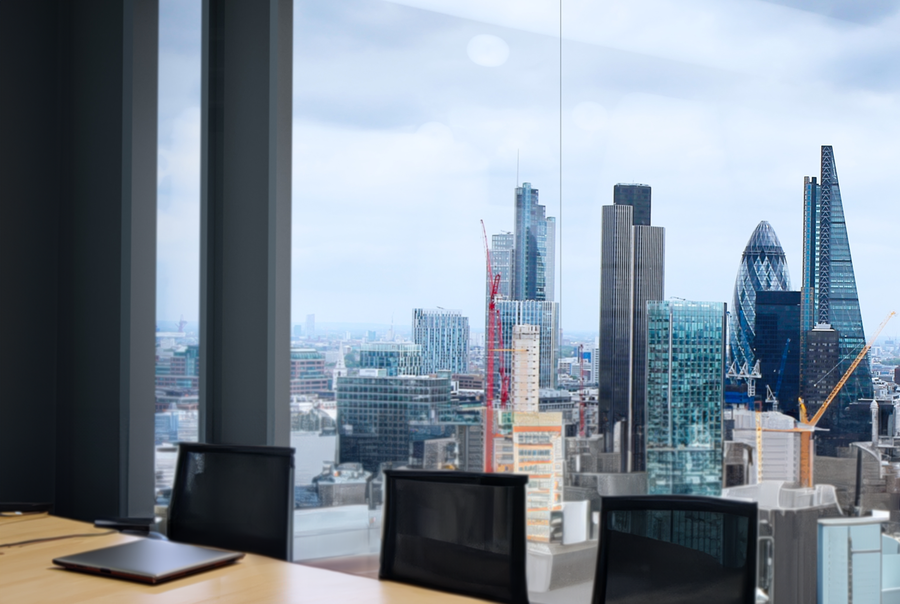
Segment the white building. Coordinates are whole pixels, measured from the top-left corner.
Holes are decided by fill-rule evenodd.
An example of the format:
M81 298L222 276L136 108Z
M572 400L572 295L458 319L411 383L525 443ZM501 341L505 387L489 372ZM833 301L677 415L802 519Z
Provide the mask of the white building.
M512 410L519 412L539 412L540 377L540 330L538 326L532 325L517 325L513 327L512 355L511 396Z

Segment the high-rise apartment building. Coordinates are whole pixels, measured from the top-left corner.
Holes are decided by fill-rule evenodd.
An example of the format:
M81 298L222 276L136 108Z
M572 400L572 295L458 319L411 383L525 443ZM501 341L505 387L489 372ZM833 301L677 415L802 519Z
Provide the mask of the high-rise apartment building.
M627 426L621 444L622 471L643 471L645 422L646 328L646 303L651 300L661 300L664 296L664 265L665 229L650 226L650 187L646 185L620 185L614 188L614 204L602 207L601 280L599 338L597 361L597 377L601 415L600 431L605 435L605 448L611 453L615 443L614 433L616 424ZM635 221L635 210L640 214L640 223Z
M726 308L724 303L671 300L648 302L646 470L649 494L679 494L717 496L721 491L723 464L722 410L723 406L726 323Z
M466 373L468 365L469 321L459 310L429 309L414 309L412 319L413 342L421 347L422 360L421 373L427 375L444 369L455 373Z
M731 360L738 370L746 363L751 370L757 359L754 349L756 322L756 300L758 291L788 291L791 287L786 257L775 231L767 221L761 221L754 230L744 250L735 283L733 301L729 321L730 341L729 352Z
M364 369L384 369L387 376L391 377L398 376L415 376L422 375L422 348L419 344L395 342L376 342L361 344L360 353L359 368Z
M557 302L526 300L501 300L496 303L500 318L500 347L503 351L497 355L502 358L502 365L509 377L512 366L513 332L515 325L532 325L538 327L540 334L540 373L539 382L541 388L555 388L557 381L556 371L559 346L559 308ZM500 379L500 362L495 364L495 383L499 389Z
M819 182L815 177L804 177L803 250L803 264L801 326L802 350L809 350L805 339L817 324L828 324L839 334L840 366L834 371L839 377L844 374L865 343L865 338L835 160L832 146L826 145L821 147L821 169ZM824 417L823 422L831 415L834 427L828 439L845 436L844 441L849 442L859 435L865 440L868 426L864 425L866 418L848 413L850 404L860 399L872 399L874 394L868 358L857 367ZM801 358L801 379L805 384L808 359Z
M383 462L408 462L412 437L411 422L434 423L450 413L452 385L449 378L418 376L404 376L394 377L361 375L337 378L336 395L339 457L340 463L353 462L361 463L366 470L375 472Z
M514 325L513 330L512 348L511 399L512 410L519 412L539 412L540 378L540 328L535 325Z
M532 188L530 183L526 182L515 190L515 220L511 291L511 298L517 300L553 301L553 291L547 288L548 281L554 283L554 269L555 249L550 249L550 245L555 246L555 220L546 218L546 208L539 203L539 190Z
M757 383L757 391L766 399L767 387L777 396L778 406L776 410L798 418L798 398L800 394L799 367L801 353L800 346L800 308L801 294L797 291L761 291L756 293L754 349L756 357L760 362L760 379Z

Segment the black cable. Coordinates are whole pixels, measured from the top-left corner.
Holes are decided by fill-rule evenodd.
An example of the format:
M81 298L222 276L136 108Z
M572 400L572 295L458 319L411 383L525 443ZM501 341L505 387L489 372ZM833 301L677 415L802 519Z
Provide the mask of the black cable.
M114 530L110 530L100 533L95 533L73 534L59 536L34 539L17 542L5 543L0 544L0 548L11 547L50 541L66 539L70 538L103 536L113 534L119 532Z

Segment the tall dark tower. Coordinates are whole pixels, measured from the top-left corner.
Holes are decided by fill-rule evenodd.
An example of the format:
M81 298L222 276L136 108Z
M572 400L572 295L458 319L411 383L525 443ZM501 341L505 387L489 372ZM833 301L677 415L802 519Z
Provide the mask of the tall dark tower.
M606 451L613 451L617 423L621 427L622 471L640 471L644 469L645 455L646 321L647 301L664 299L664 228L650 226L650 187L646 185L619 185L614 187L614 204L602 208L600 335L598 367L599 397L601 412L600 432L604 434Z
M811 366L809 339L811 331L818 325L829 325L839 336L839 367L833 372L839 377L847 370L858 353L865 344L865 338L835 160L832 146L826 145L821 147L821 168L820 181L807 177L804 181L804 266L801 316L804 357L801 361L801 382L808 382L806 374ZM869 418L864 414L852 413L850 405L860 399L872 399L874 392L867 358L857 368L823 418L821 425L831 430L825 437L818 439L820 452L833 455L835 447L845 445L855 440L867 440Z

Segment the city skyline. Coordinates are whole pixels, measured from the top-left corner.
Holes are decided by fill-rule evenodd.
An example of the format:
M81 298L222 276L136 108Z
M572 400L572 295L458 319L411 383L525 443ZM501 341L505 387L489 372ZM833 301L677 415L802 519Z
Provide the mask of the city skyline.
M561 324L566 331L593 331L598 301L600 209L616 182L651 182L654 187L654 223L667 225L667 294L695 299L730 301L735 262L753 225L767 219L779 234L793 275L802 273L802 213L798 189L823 144L833 144L841 158L841 178L865 326L871 332L889 310L895 288L884 295L880 264L890 257L890 242L900 226L889 212L894 202L890 177L898 128L889 117L900 105L894 77L866 67L896 45L889 35L898 23L896 14L843 4L825 16L772 3L742 0L731 7L703 1L681 5L685 18L679 20L721 53L686 43L684 35L658 28L670 11L651 11L645 26L658 33L655 44L617 34L605 46L583 36L578 21L590 22L589 6L572 5L564 20L563 125L563 214L557 226L564 264L555 281L562 281ZM489 233L513 229L508 192L517 179L538 187L549 214L557 215L559 187L558 40L530 23L480 13L471 3L461 2L452 10L473 12L447 16L436 3L417 2L422 8L362 0L324 6L298 1L296 10L293 283L293 323L314 312L320 322L352 321L387 323L417 307L457 307L480 329L484 262L479 219L484 219ZM199 33L193 41L193 22L199 32L199 4L161 3L159 319L195 319L198 296L199 182ZM509 49L506 62L493 68L467 45L478 35L494 36ZM691 22L690 15L707 8L734 38ZM757 35L779 50L744 51L740 42ZM811 54L810 49L826 43L839 64ZM638 7L610 3L632 18ZM535 79L522 78L524 64L533 64ZM443 70L431 77L423 69L438 62ZM359 307L354 295L367 290L367 305ZM413 216L426 218L429 228L419 231ZM386 69L399 50L403 60L396 68ZM457 87L481 92L459 96ZM322 229L340 217L339 229ZM886 334L897 335L900 326L890 325ZM402 78L404 70L424 79Z

